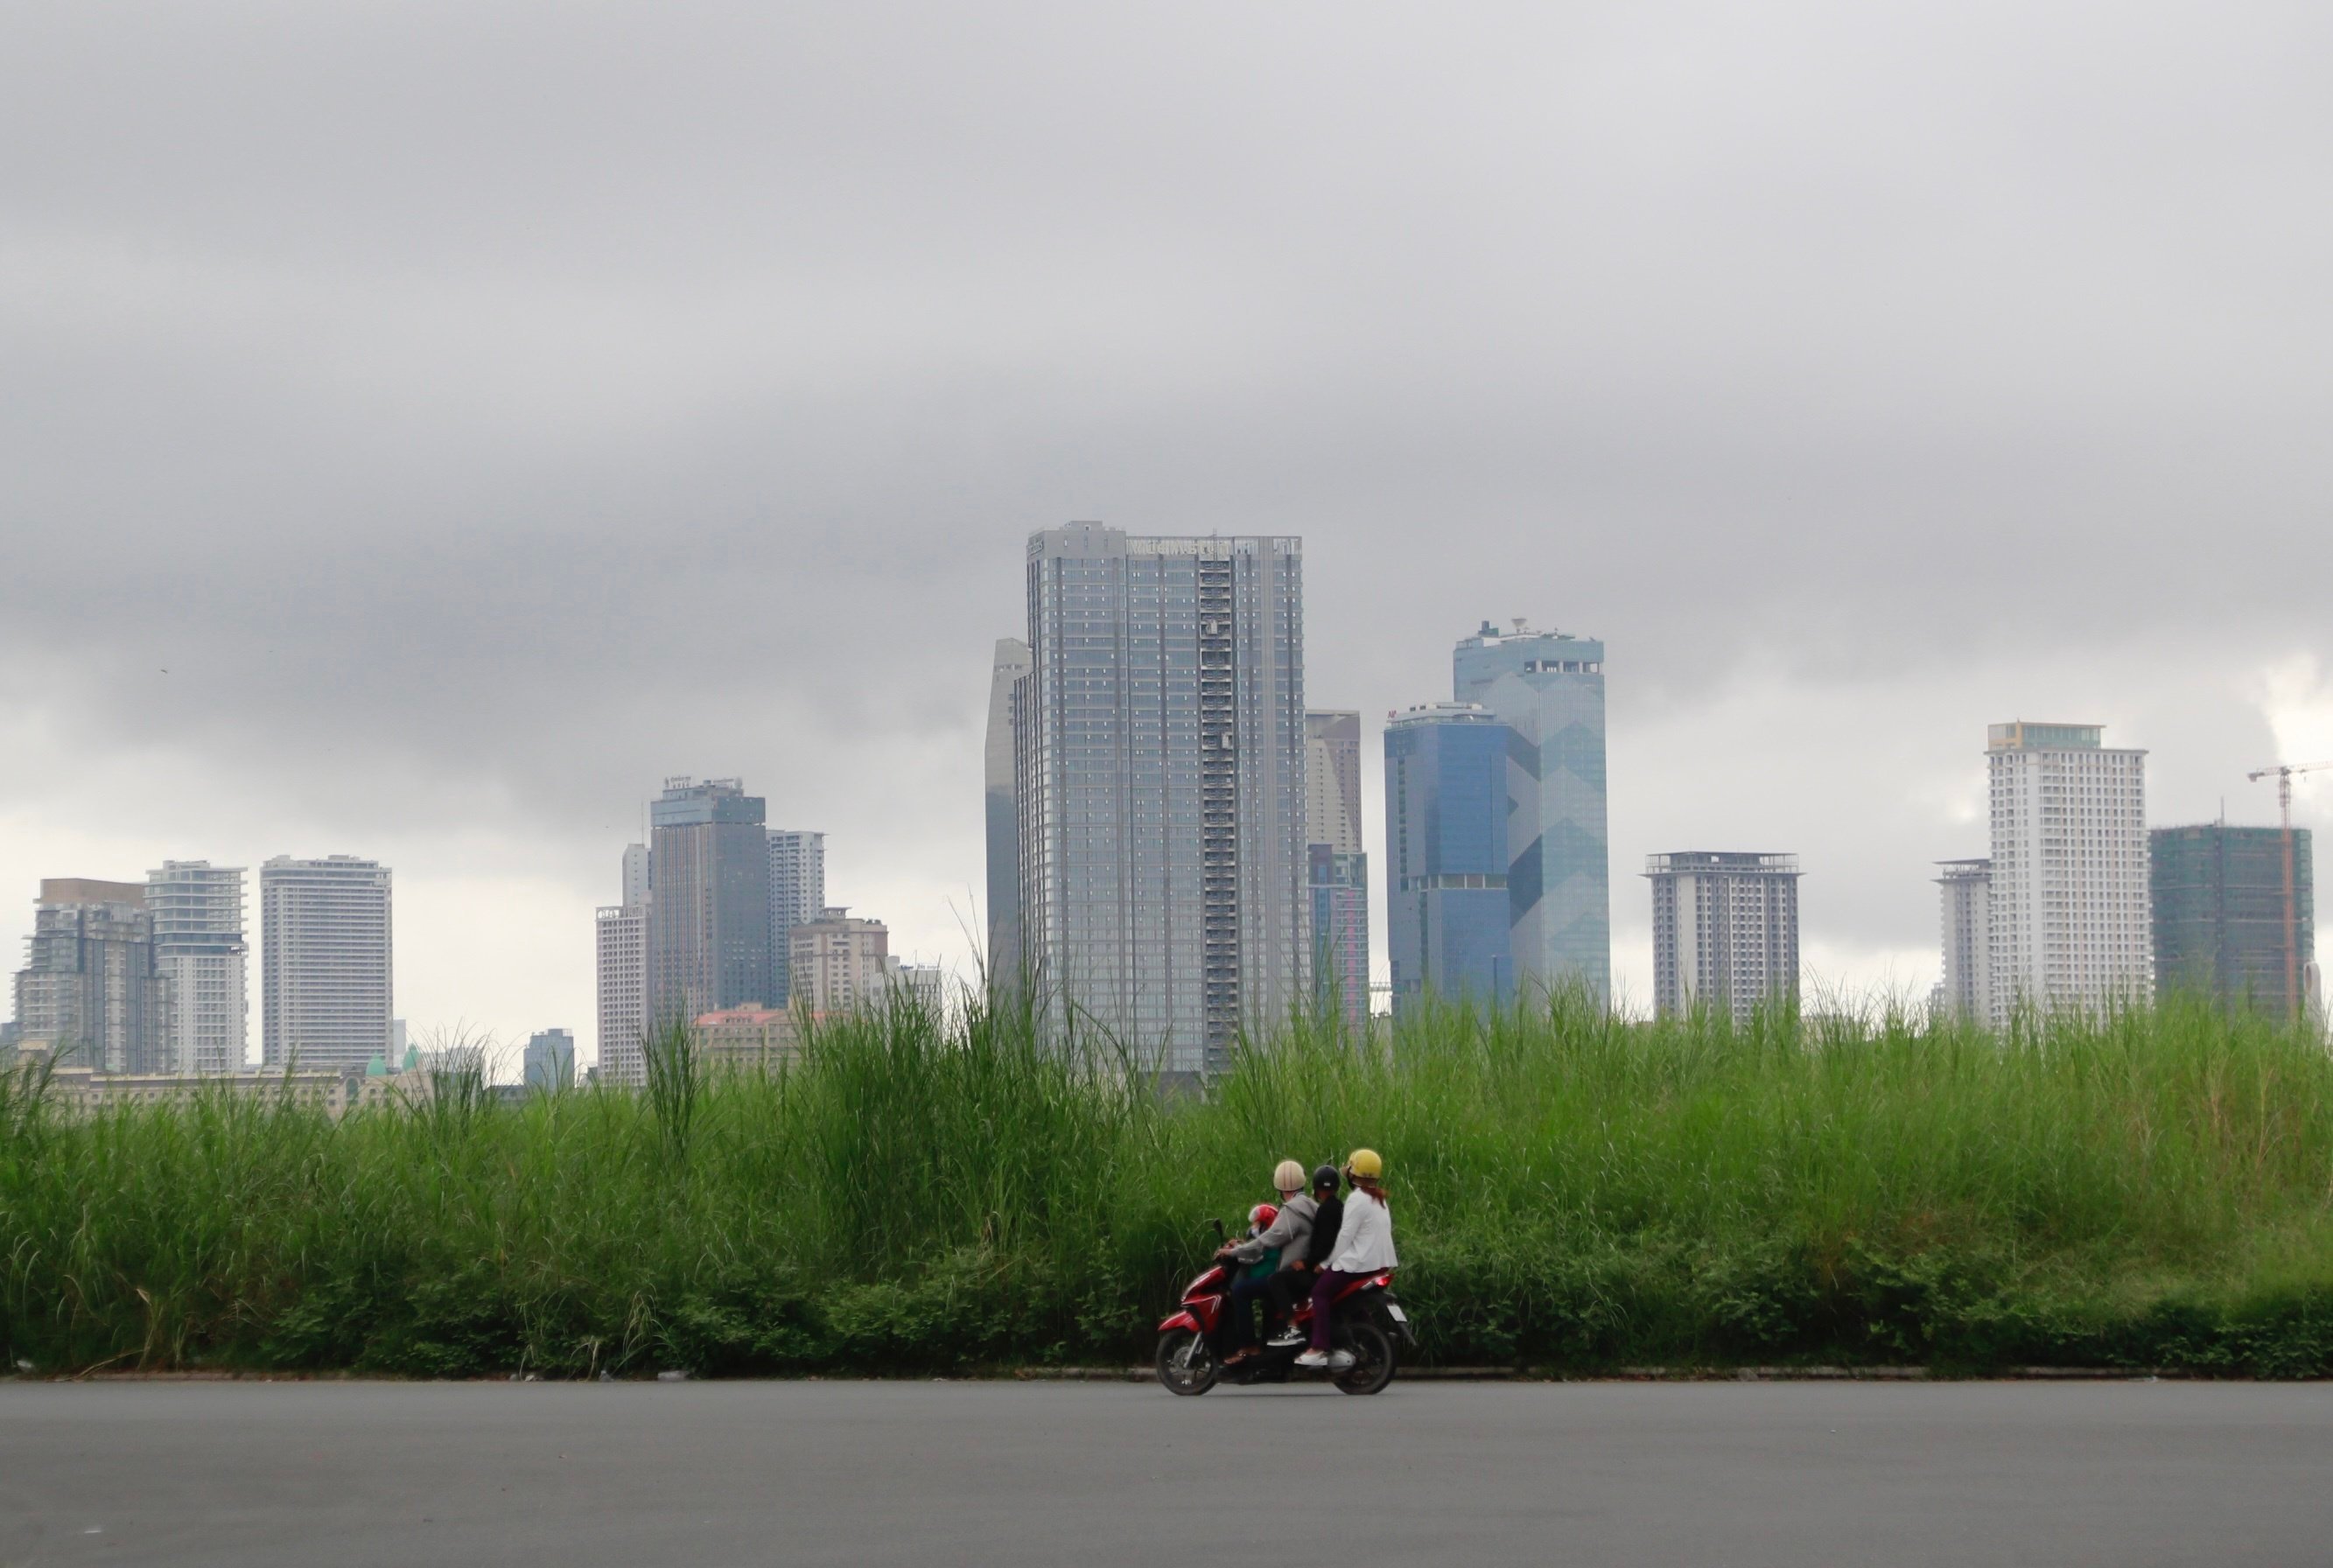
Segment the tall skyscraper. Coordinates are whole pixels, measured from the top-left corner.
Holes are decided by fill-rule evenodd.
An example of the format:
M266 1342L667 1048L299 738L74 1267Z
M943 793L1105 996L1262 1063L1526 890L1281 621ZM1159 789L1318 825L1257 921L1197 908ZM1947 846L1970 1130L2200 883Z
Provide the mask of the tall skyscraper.
M1988 750L1991 841L1988 1023L2002 1028L2019 1009L2098 1010L2121 1002L2143 1002L2150 997L2152 974L2143 751L2103 748L2100 726L2015 722L1990 726Z
M301 1068L363 1071L370 1059L389 1050L393 990L391 873L375 861L337 854L322 859L270 858L260 870L263 962L263 1060L272 1069L295 1062Z
M1728 1014L1737 1025L1746 1024L1760 1007L1797 995L1800 966L1798 863L1792 855L1695 851L1648 856L1646 875L1652 881L1656 1007L1664 1015L1684 1014L1701 1007Z
M649 1023L648 978L649 907L645 901L636 905L600 906L596 913L597 1004L599 1083L612 1087L641 1087L647 1082L642 1042Z
M1388 720L1384 734L1387 875L1388 939L1394 1009L1397 1018L1427 996L1478 1006L1511 999L1516 978L1511 937L1508 768L1514 735L1508 724L1477 703L1420 706Z
M554 1028L533 1033L524 1047L522 1059L522 1084L529 1089L547 1092L570 1088L573 1081L575 1055L573 1036L565 1028Z
M149 875L145 897L153 923L157 969L165 980L168 1007L167 1042L161 1054L165 1068L184 1075L234 1073L244 1069L247 1038L244 868L213 866L204 861L168 861Z
M1962 1020L1983 1021L1987 1016L1989 1004L1990 861L1979 858L1939 862L1943 875L1935 879L1941 891L1942 973L1938 999L1944 1009Z
M1366 1028L1368 1013L1368 860L1363 841L1360 772L1360 714L1353 711L1311 711L1306 713L1307 880L1312 942L1312 974L1316 998L1325 1004L1333 997L1349 1033L1357 1036Z
M2148 837L2154 980L2158 990L2180 989L2201 992L2231 1012L2244 1006L2277 1018L2290 1017L2288 977L2313 963L2313 851L2309 829L2293 829L2294 951L2289 961L2284 901L2284 840L2281 829L2213 824L2154 829Z
M1050 1007L1065 1000L1178 1074L1220 1068L1243 1026L1278 1017L1309 994L1311 949L1305 825L1301 541L1292 537L1141 538L1090 522L1032 533L1027 553L1032 672L1019 683L1018 791L1023 951Z
M144 884L79 878L43 879L24 967L15 977L14 1003L22 1042L44 1041L62 1060L110 1073L167 1072L167 982L158 968Z
M1582 985L1599 1003L1608 1000L1610 961L1604 645L1560 632L1533 632L1519 619L1504 633L1486 620L1477 634L1458 643L1454 655L1454 696L1488 708L1512 730L1507 791L1515 803L1508 831L1511 938L1517 989L1527 991Z
M770 851L763 798L745 796L739 780L673 778L651 807L652 893L649 906L649 1002L652 1026L664 1019L751 1004L766 1006L777 993L771 934Z
M770 1006L783 1008L790 1000L791 932L797 925L816 919L825 906L824 833L773 829L768 832L770 863L773 995L768 1000Z
M984 760L988 932L984 961L990 982L1018 981L1022 968L1020 870L1014 711L1014 693L1032 668L1029 645L1017 637L999 638L994 647Z
M816 1014L843 1013L859 1007L878 1005L890 978L887 927L878 920L850 917L846 908L835 907L821 911L816 919L798 923L792 932L792 985L796 998Z
M598 1083L610 1086L638 1088L646 1084L643 1042L649 1024L648 980L649 908L652 898L652 856L648 846L636 843L624 848L621 869L621 904L595 910L596 1004Z

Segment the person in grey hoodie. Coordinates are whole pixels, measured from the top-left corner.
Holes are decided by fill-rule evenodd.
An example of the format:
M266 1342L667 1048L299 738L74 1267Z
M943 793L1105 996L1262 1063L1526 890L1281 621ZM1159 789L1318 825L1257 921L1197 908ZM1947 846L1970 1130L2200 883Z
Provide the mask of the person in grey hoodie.
M1252 1265L1276 1254L1280 1273L1301 1267L1309 1255L1315 1212L1314 1201L1302 1191L1307 1177L1303 1167L1291 1160L1283 1160L1274 1171L1274 1186L1281 1195L1277 1217L1263 1232L1247 1240L1224 1247L1216 1255L1219 1259ZM1241 1277L1234 1282L1227 1303L1222 1342L1229 1353L1223 1363L1227 1367L1239 1364L1256 1353L1255 1301L1271 1290L1276 1274L1260 1278Z

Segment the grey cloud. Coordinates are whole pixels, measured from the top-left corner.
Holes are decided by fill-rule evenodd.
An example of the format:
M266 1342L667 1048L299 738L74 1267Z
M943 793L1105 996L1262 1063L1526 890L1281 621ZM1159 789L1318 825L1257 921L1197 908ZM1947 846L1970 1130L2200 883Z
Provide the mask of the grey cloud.
M321 829L493 827L584 866L664 770L743 771L875 859L915 849L949 891L978 881L971 802L989 640L1017 628L1024 531L1073 516L1163 529L1305 534L1313 694L1375 712L1444 692L1448 643L1482 616L1528 613L1610 639L1617 736L1704 712L1753 667L1813 703L1879 677L1950 705L1919 722L1956 737L2017 709L2015 674L2129 655L2127 712L2145 711L2155 638L2240 671L2297 648L2322 651L2333 213L2319 197L2333 115L2320 81L2333 20L2320 5L1779 5L847 7L228 4L131 13L60 5L13 21L1 80L0 254L1 702L62 716L72 755L167 744L192 790L275 789ZM1860 828L1807 822L1852 846L1833 906L1860 933L1915 946L1925 914ZM2163 759L2262 746L2258 718L2194 704L2148 739ZM1786 712L1732 773L1742 822L1797 820L1755 748L1789 745ZM1615 772L1653 824L1691 817L1686 785ZM1846 737L1840 768L1946 767Z

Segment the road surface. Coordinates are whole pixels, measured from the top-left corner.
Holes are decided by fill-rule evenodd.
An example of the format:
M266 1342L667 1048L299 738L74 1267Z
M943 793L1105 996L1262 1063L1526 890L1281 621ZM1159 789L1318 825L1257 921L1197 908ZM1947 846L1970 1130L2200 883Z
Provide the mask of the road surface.
M0 1383L0 1564L557 1564L561 1568L749 1563L1070 1564L1527 1563L1598 1564L2287 1564L2333 1562L2333 1387L2239 1384L1398 1384L1378 1399L1350 1399L1320 1386L1177 1399L1142 1384L826 1382L641 1384Z

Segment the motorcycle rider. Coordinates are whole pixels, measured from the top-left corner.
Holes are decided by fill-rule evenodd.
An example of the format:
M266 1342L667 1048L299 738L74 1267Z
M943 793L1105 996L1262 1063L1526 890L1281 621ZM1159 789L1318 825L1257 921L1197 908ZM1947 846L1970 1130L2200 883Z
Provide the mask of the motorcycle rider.
M1272 1291L1273 1282L1306 1257L1312 1234L1314 1204L1303 1192L1304 1169L1294 1160L1282 1160L1273 1172L1273 1181L1280 1197L1277 1213L1269 1225L1245 1241L1228 1245L1216 1252L1217 1258L1253 1266L1272 1259L1276 1267L1244 1270L1230 1287L1222 1333L1226 1368L1242 1363L1255 1354L1254 1305L1258 1298Z
M1272 1269L1249 1269L1232 1282L1232 1292L1224 1304L1223 1343L1229 1353L1222 1365L1235 1367L1255 1354L1255 1300L1272 1291L1272 1283L1291 1267L1291 1260L1301 1260L1311 1245L1314 1202L1304 1195L1304 1167L1291 1160L1281 1160L1272 1172L1272 1186L1281 1196L1279 1213L1264 1229L1215 1251L1220 1260L1254 1265L1268 1259L1277 1263Z
M1284 1320L1292 1316L1297 1305L1310 1296L1319 1271L1333 1252L1343 1218L1344 1205L1338 1196L1340 1178L1336 1166L1324 1163L1312 1172L1311 1197L1314 1209L1310 1242L1301 1259L1291 1260L1283 1254L1284 1267L1274 1275L1268 1285L1274 1309ZM1275 1349L1303 1343L1304 1332L1291 1322L1270 1342Z
M1331 1305L1339 1292L1349 1282L1397 1267L1388 1202L1381 1188L1382 1159L1374 1150L1360 1147L1349 1156L1344 1173L1354 1192L1345 1204L1335 1246L1318 1274L1313 1288L1311 1347L1295 1360L1298 1366L1339 1370L1352 1363L1349 1351L1330 1355Z

